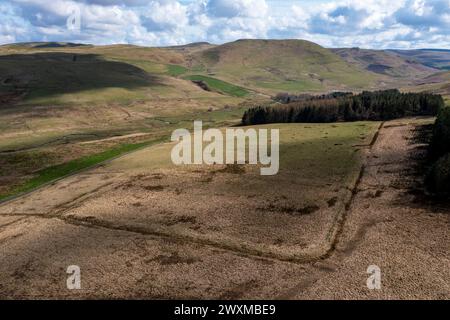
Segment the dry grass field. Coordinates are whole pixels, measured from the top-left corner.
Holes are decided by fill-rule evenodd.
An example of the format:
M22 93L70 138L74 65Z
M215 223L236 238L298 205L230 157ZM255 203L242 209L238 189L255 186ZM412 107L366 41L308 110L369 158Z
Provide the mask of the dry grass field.
M399 85L406 91L428 91L442 94L448 99L448 72L437 72L441 62L428 67L408 60L402 53L327 49L306 41L242 40L220 46L204 43L164 48L148 48L126 45L101 46L40 43L0 46L0 252L0 298L80 298L229 299L364 299L449 298L449 211L447 205L433 206L422 199L421 181L414 168L424 156L424 144L415 139L420 128L433 122L433 118L409 118L385 122L311 123L270 124L254 129L280 129L280 170L276 176L260 176L259 165L218 165L174 166L170 158L173 143L169 142L171 131L181 128L192 129L194 120L202 120L205 128L230 128L239 124L244 112L255 105L277 105L270 97L277 93L327 93L337 90L357 92ZM369 291L366 285L368 265L379 265L383 271L383 291ZM70 291L66 286L68 265L79 265L82 273L82 290Z
M358 298L448 298L448 252L445 248L448 231L448 212L440 210L427 214L428 208L411 205L408 184L395 184L401 175L407 175L409 151L419 147L408 140L414 129L425 121L415 119L384 124L376 137L380 123L360 123L331 125L282 125L281 130L280 174L273 177L260 177L256 169L248 166L241 168L222 166L172 167L167 160L172 144L160 144L125 156L97 168L65 179L18 199L0 206L0 244L5 254L1 257L1 291L4 298L62 297L67 298L221 298L228 299L251 298ZM380 265L388 274L383 281L383 291L371 291L366 288L366 267L372 264ZM82 272L83 290L73 292L65 288L65 270L71 264L80 265ZM395 138L397 142L394 147L390 142ZM420 225L420 237L415 229Z

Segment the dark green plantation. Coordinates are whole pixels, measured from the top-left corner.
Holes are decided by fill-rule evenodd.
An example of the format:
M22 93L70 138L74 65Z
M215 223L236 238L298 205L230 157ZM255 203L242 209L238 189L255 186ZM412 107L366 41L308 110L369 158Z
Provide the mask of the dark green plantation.
M292 103L282 106L258 107L249 109L244 115L241 124L248 125L271 123L325 123L341 121L363 121L367 120L378 121L382 121L395 119L407 116L435 116L444 105L444 101L440 95L425 93L401 93L397 90L380 91L370 92L366 91L357 95L345 95L335 98L325 98L322 96Z
M434 126L432 142L431 143L431 157L435 162L428 173L426 181L428 187L431 192L443 195L447 195L450 194L450 107L445 107L440 110L438 117Z

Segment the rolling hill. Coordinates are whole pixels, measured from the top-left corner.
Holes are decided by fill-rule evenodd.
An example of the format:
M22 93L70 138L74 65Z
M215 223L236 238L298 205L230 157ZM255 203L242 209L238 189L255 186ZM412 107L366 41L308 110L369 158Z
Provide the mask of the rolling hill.
M450 50L444 49L422 49L418 50L388 50L395 53L408 59L413 59L418 62L422 64L430 67L439 69L444 70L450 70Z
M408 58L391 51L362 49L358 48L343 48L341 49L332 49L332 50L350 64L359 66L367 71L394 78L409 81L422 78L439 71L438 69L426 66L413 59Z
M443 71L445 72L436 73L424 78L419 82L415 85L404 89L408 91L423 92L428 92L442 95L447 105L450 105L450 71Z
M255 90L270 93L285 91L297 92L304 91L325 91L337 89L343 90L348 89L360 89L376 86L378 79L376 75L360 68L351 65L329 50L311 42L300 40L239 40L234 42L194 52L189 60L191 72L211 76Z
M430 76L439 71L438 67L446 68L445 63L449 50L417 50L407 51L351 49L327 49L311 42L300 40L239 40L234 42L218 45L202 42L179 46L155 48L126 45L99 46L59 42L37 43L24 43L0 46L0 101L22 101L33 104L60 104L103 101L121 101L165 99L185 99L209 97L245 97L254 93L272 95L281 92L327 92L335 90L352 91L411 86L435 81ZM11 98L11 88L18 89L15 95Z
M183 74L187 69L182 66L185 62L183 55L172 51L156 48L148 48L126 45L98 46L52 43L28 43L0 46L0 103L13 102L30 105L59 105L89 103L128 103L138 100L148 101L166 99L193 99L216 98L221 97L213 92L206 92L189 81L176 79L177 75Z

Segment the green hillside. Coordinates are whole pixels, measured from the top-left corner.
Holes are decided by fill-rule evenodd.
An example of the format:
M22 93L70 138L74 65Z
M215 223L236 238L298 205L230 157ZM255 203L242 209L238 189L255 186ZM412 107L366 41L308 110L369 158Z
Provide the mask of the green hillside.
M204 91L189 81L175 78L183 74L188 70L184 65L184 56L178 53L158 48L147 48L127 45L95 46L55 43L27 43L4 46L0 46L0 104L59 105L92 103L96 104L111 103L126 104L138 100L152 101L164 98L171 99L199 99L220 97L216 93Z
M376 84L377 75L368 72L346 62L331 51L311 42L299 40L238 40L238 41L214 47L192 54L191 68L202 70L204 74L246 87L271 93L282 91L298 92L303 91L325 91L335 89L350 89L367 88Z
M163 48L142 47L131 45L118 45L98 46L59 42L37 43L26 43L0 46L0 101L21 101L27 104L60 104L113 102L126 103L137 100L214 98L218 96L245 97L252 91L271 95L281 92L328 92L334 90L365 90L410 86L435 73L436 69L424 65L415 59L405 57L422 51L401 52L354 49L327 49L311 42L300 40L239 40L218 46L207 43L195 43L187 45ZM211 86L211 92L204 91L189 80L200 80ZM441 52L432 52L435 59Z
M209 77L200 75L192 75L185 78L194 81L200 81L205 83L210 90L214 91L237 97L244 97L248 95L249 91L241 87L233 85L224 81Z

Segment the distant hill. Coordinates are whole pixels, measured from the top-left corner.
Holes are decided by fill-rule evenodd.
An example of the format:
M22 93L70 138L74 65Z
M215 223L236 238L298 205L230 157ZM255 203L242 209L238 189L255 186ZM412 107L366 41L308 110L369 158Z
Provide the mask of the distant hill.
M114 58L132 60L137 61L137 60L170 64L181 64L185 63L183 54L176 52L160 48L144 47L126 44L122 44L98 46L81 44L46 42L31 42L29 43L19 43L0 46L0 54L21 53L54 52L61 52L85 54L95 54L103 56L107 58Z
M19 47L38 48L61 48L82 47L87 47L91 45L77 43L65 42L23 42L25 43L20 43L7 45L5 46L10 46L14 47L15 46Z
M360 66L362 68L368 71L387 76L397 78L408 80L412 80L425 77L439 71L438 69L424 65L412 58L398 54L393 51L373 50L354 48L343 48L341 49L332 49L332 51L336 53L349 63Z
M215 47L216 45L208 43L209 42L199 42L195 43L191 43L191 44L175 46L163 47L161 48L176 51L184 53L192 53L198 51L209 49Z
M424 78L417 82L415 86L407 88L409 90L419 92L427 92L439 94L443 95L446 100L447 104L450 104L450 71L445 71L443 72L437 73Z
M422 64L430 67L439 69L444 70L450 70L450 50L444 49L422 49L418 50L390 50L388 51L393 52L401 56L405 57L409 59L413 59L418 62Z
M311 42L302 40L239 40L234 42L218 45L202 42L179 46L150 48L132 45L116 45L98 46L64 42L32 42L0 46L0 94L9 98L12 92L20 92L13 97L21 97L31 103L52 104L109 100L158 99L231 97L244 98L257 94L266 97L281 92L298 93L307 92L354 91L393 88L422 87L439 83L441 75L432 76L446 67L446 59L450 60L450 50L414 50L410 51L388 50L369 50L353 48L328 49Z

